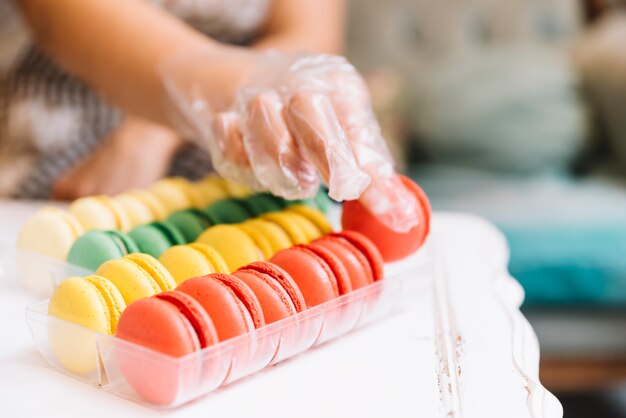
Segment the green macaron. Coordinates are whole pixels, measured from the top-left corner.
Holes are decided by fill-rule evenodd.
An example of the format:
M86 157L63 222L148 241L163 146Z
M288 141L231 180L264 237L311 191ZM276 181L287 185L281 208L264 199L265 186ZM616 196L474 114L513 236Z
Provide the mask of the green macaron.
M67 261L72 264L94 271L103 263L109 260L122 257L131 253L139 252L140 249L135 241L128 235L118 231L92 230L87 232L75 241L68 254Z
M182 234L185 239L186 243L194 242L201 233L211 225L211 222L205 214L199 210L195 209L187 209L174 212L166 219L167 222L175 226Z
M321 186L316 194L313 198L306 199L290 200L282 199L285 206L298 205L305 205L321 211L322 212L327 214L329 207L332 203L332 201L328 195L326 189Z
M161 254L172 246L185 244L185 238L180 230L174 225L167 221L160 221L147 224L137 227L130 231L129 235L136 243L142 253L146 253L156 258L160 257Z
M203 210L203 213L208 217L212 224L216 225L219 224L231 224L244 222L254 215L245 207L245 206L241 201L237 199L230 198L217 201L213 203Z
M258 194L254 194L246 198L241 200L241 202L248 210L252 215L256 217L268 212L280 211L286 206L282 199L266 193L260 193Z

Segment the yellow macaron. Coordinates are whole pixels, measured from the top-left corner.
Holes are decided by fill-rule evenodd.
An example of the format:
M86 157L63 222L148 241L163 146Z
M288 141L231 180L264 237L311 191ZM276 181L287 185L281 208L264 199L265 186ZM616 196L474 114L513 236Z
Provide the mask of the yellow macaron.
M110 280L119 290L127 305L138 299L151 296L157 293L173 289L176 285L175 280L163 265L153 257L147 254L137 253L133 253L127 255L122 258L110 260L102 264L95 273Z
M71 203L68 209L71 214L77 219L85 231L94 229L107 230L111 230L116 229L124 232L130 229L131 223L123 207L117 201L106 195L97 195L88 197L80 198Z
M166 208L156 196L144 190L131 190L122 194L126 196L131 196L136 199L143 203L150 211L152 215L153 220L160 221L165 219L169 214Z
M100 333L110 335L114 334L121 314L126 305L121 293L112 282L103 277L96 275L82 277L73 277L63 280L54 291L48 305L48 311L49 315L65 320ZM60 363L71 372L84 374L94 371L98 366L95 335L69 327L59 327L51 326L49 335L52 351Z
M206 230L198 237L197 242L209 245L219 252L225 261L230 272L232 272L245 265L255 261L259 261L263 259L261 252L252 238L235 225L228 225L224 224L210 227Z
M288 211L283 211L281 212L272 212L262 215L262 218L274 223L283 228L290 238L293 244L306 244L323 235L319 229L309 220L303 216L297 213Z
M188 186L187 182L185 179L177 177L172 177L159 180L148 188L148 191L154 195L163 205L168 213L169 214L179 210L186 209L192 206L192 202L187 190Z
M265 259L269 259L277 252L293 245L287 233L280 227L276 224L259 218L255 218L240 224L235 224L253 239L264 255Z
M324 214L320 211L316 209L306 205L299 204L297 205L292 205L287 207L287 211L294 212L306 218L317 227L318 230L324 235L334 232L332 227L330 223Z
M197 242L185 245L177 245L172 247L167 250L160 256L159 260L164 267L170 272L177 284L181 283L185 280L194 277L202 276L208 274L218 272L228 273L229 269L224 259L217 250L210 246L202 243Z
M209 180L202 180L194 183L190 182L188 184L188 191L193 207L202 209L216 201L228 198L230 196L220 182Z
M141 199L137 196L130 193L124 193L113 197L113 198L125 212L128 218L130 224L130 228L132 228L152 222L156 219L154 211Z

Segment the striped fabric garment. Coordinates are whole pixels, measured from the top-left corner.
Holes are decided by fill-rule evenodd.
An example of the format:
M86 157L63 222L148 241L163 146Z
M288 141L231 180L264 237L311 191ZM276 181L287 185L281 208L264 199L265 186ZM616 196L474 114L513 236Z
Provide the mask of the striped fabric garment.
M0 0L0 197L33 198L45 198L49 196L55 180L59 175L74 166L90 153L118 126L124 116L120 110L110 106L78 79L66 73L34 45L11 0ZM241 44L249 42L265 19L270 0L155 0L154 2L213 38L226 42ZM201 177L211 169L210 159L206 152L191 142L176 154L169 175L180 175L194 179Z

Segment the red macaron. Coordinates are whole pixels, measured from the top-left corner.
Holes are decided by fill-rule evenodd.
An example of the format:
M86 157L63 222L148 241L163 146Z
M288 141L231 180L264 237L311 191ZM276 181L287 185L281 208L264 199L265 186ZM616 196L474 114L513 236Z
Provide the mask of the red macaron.
M353 290L366 286L374 282L374 271L365 255L355 246L347 240L339 236L325 236L309 244L310 248L324 248L332 252L341 262L344 266L348 274L351 284Z
M180 284L176 289L194 298L206 311L213 320L220 341L245 334L266 324L260 302L250 287L238 277L223 273L213 273L208 275L189 279Z
M340 296L339 286L335 274L329 265L324 259L317 255L315 251L303 245L297 245L292 247L282 250L275 254L269 261L277 265L286 271L293 278L305 299L307 307L312 307L336 298Z
M419 224L404 233L396 232L381 222L376 216L371 213L358 201L346 201L343 205L341 221L343 229L356 231L361 233L375 243L386 262L396 261L413 253L422 246L428 235L430 226L431 208L427 196L417 184L405 176L399 175L402 184L410 191L417 201L416 207Z
M210 317L198 302L184 293L175 291L167 291L148 298L140 299L130 304L121 315L117 326L116 337L174 357L181 357L217 343L218 339L215 327ZM179 392L181 384L193 385L199 374L198 370L186 370L181 381L181 370L165 364L160 368L161 359L155 358L153 362L146 358L146 353L121 348L116 352L120 369L128 382L137 392L149 401L158 404L167 404L173 402Z
M257 297L261 305L265 318L267 324L272 323L293 315L306 309L306 303L300 290L291 276L283 269L276 265L269 262L260 261L262 262L254 262L243 267L234 272L233 275L240 279L250 287Z

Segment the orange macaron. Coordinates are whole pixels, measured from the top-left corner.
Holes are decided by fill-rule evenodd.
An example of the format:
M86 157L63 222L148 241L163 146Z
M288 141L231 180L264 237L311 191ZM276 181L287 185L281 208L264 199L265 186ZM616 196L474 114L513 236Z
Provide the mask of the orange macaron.
M416 199L416 210L419 223L406 232L398 232L391 229L370 212L358 201L346 201L343 205L341 223L344 230L351 230L359 232L366 236L375 243L386 262L397 261L413 253L422 246L429 233L431 214L431 208L427 196L417 184L405 176L399 175L400 180Z

